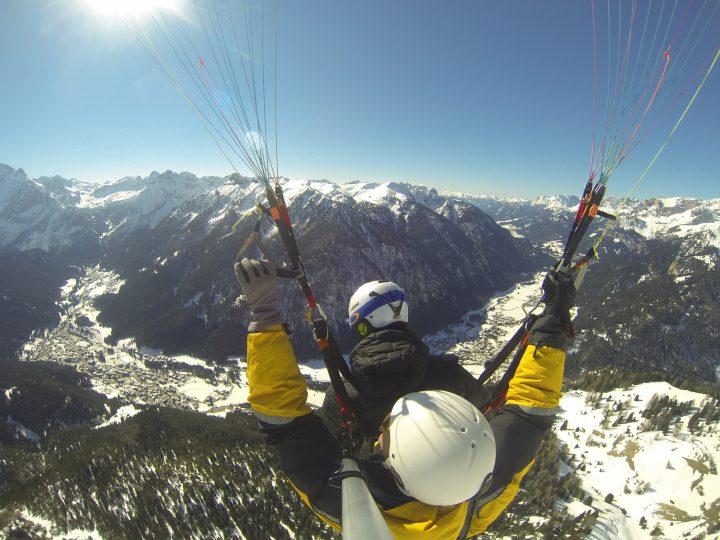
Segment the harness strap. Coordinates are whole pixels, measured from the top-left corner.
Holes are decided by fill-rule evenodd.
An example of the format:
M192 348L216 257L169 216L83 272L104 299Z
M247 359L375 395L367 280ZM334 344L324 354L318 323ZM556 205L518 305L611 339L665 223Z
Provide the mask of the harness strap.
M606 179L602 174L600 179L595 185L590 195L589 200L585 203L587 196L582 199L576 218L576 222L573 226L571 233L566 243L563 255L561 261L561 266L569 266L574 255L580 243L584 237L590 224L599 211L599 206L604 196L606 189ZM585 192L587 193L587 183Z
M510 365L482 410L487 415L497 411L502 406L510 380L514 374L526 348L530 329L539 316L533 315L531 311L511 338L492 360L485 364L485 370L477 379L480 384L485 383L509 357L511 352L518 348ZM571 229L565 244L562 257L556 268L567 267L571 266L573 258L593 219L598 216L608 219L614 219L616 217L599 209L606 190L607 177L601 173L600 179L595 183L592 174L587 181ZM590 261L598 255L594 245L573 267L579 278L575 283L578 288L584 276Z
M480 385L484 384L497 370L502 363L508 358L510 354L519 344L523 339L526 332L524 325L519 328L511 338L496 355L494 359L488 362L486 362L484 371L477 379Z
M313 334L328 372L340 412L342 426L347 429L352 444L356 444L359 422L356 421L356 415L351 405L342 377L355 386L349 369L327 323L327 318L316 300L306 275L281 186L277 182L274 189L267 187L266 194L270 208L261 207L266 215L270 216L277 228L291 264L291 269L278 268L277 276L296 278L306 298L307 306L306 316L313 328ZM243 246L242 252L247 248L248 243L254 239L267 258L266 252L259 241L260 220ZM315 311L319 312L320 317L315 317Z
M473 517L475 516L482 506L496 498L505 490L507 486L501 486L493 492L488 494L481 493L477 496L469 501L465 522L458 536L458 540L465 540L471 525Z

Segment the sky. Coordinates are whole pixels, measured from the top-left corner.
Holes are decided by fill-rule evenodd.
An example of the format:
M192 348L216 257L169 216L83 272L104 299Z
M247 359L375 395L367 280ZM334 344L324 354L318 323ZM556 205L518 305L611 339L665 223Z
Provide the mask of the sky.
M353 181L404 181L450 191L524 198L581 191L602 138L601 111L613 84L600 73L595 98L592 0L508 0L502 3L483 0L412 0L345 2L331 0L267 0L265 4L276 50L254 63L263 64L274 89L261 100L272 117L269 141L277 141L278 172L285 177ZM116 16L98 7L99 0L0 0L0 120L0 163L24 169L30 178L58 175L88 182L104 182L168 169L222 177L234 171L197 114L134 33ZM720 197L720 65L712 71L666 146L662 147L720 46L720 12L692 27L689 19L680 32L702 36L695 48L672 44L670 65L662 89L678 93L675 105L651 110L632 139L626 159L617 167L608 184L611 195L625 196L638 179L644 178L632 195L642 198L658 196ZM622 26L597 24L597 43L603 46L622 34ZM156 36L151 39L174 74L183 68ZM135 19L152 36L152 17L146 13ZM661 75L658 70L646 76L651 92ZM240 161L230 159L241 174L250 174ZM607 5L598 0L596 22ZM192 22L192 12L185 7L184 20ZM658 150L659 157L643 177ZM190 94L190 83L179 83ZM636 29L633 43L641 43ZM124 0L126 7L139 0Z

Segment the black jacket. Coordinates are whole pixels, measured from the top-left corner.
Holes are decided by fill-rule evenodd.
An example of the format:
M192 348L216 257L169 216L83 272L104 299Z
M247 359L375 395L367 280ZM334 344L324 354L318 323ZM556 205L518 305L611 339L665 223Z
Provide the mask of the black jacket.
M377 331L365 337L350 353L350 368L353 378L352 382L345 381L345 387L350 399L350 406L355 412L366 439L374 439L379 433L379 426L397 399L411 392L429 390L447 390L459 395L480 407L486 401L487 393L472 375L459 364L457 357L450 355L431 355L427 346L407 327ZM338 438L343 432L339 410L332 385L327 390L320 415L330 431Z

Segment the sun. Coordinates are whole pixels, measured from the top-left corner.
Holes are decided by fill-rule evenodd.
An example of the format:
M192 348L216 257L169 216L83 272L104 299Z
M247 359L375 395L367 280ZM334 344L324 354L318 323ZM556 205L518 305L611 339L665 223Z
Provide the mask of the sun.
M84 0L98 15L106 17L140 17L149 13L155 9L162 9L175 10L178 6L180 0Z

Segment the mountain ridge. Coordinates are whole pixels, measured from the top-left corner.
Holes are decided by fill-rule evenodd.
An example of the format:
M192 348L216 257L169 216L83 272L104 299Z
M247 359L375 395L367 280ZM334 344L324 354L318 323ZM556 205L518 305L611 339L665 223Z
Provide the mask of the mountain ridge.
M0 377L0 409L12 419L0 421L0 434L10 446L0 448L0 533L46 538L86 536L108 538L175 534L179 536L338 538L310 516L285 482L279 482L246 414L247 380L242 350L249 313L236 299L240 291L230 268L234 254L260 215L249 213L265 195L252 180L230 176L217 187L187 198L144 198L148 204L123 225L121 212L94 215L79 207L103 248L86 264L71 269L67 250L4 249L0 262L12 278L25 282L0 291L2 308L6 297L59 312L24 345L22 366L40 386ZM718 249L712 241L717 227L713 204L658 201L639 207L608 234L579 294L575 322L578 333L566 366L568 382L575 377L583 391L572 388L552 436L547 441L518 498L489 533L489 537L588 535L600 538L711 537L720 530L717 472L717 389L688 401L688 394L650 380L677 380L683 374L682 388L717 388L697 381L720 380L718 328ZM521 307L539 292L543 272L565 238L577 199L550 196L547 203L484 199L487 211L419 185L356 183L341 189L328 181L282 180L309 276L319 286L342 341L354 342L343 323L350 276L359 280L375 274L401 275L412 306L411 319L447 316L448 325L425 339L437 352L454 352L474 374L524 316ZM29 186L66 210L82 200L85 187L54 176ZM513 265L510 247L524 256L533 249L529 270L514 276L479 272L477 268ZM327 379L312 361L299 366L308 379L311 404L320 404ZM305 302L294 283L282 281L282 308L303 315ZM60 376L76 381L76 389L36 374L47 366L37 359L63 364ZM263 242L273 260L283 260L283 250L271 226L263 226ZM297 341L315 351L303 319L291 320ZM201 359L166 354L199 350ZM130 204L135 195L111 200L113 205ZM672 457L648 467L662 451ZM457 284L475 278L470 290ZM476 292L484 286L491 301ZM618 470L608 487L606 475Z
M190 173L154 172L147 178L128 177L99 187L57 177L30 180L21 169L0 167L0 202L24 185L39 214L52 217L54 228L41 220L32 221L4 247L44 246L65 265L88 268L95 264L116 272L125 283L119 290L98 299L103 323L113 328L112 341L135 338L141 344L173 353L186 352L222 359L244 350L244 329L249 321L248 309L234 301L239 291L231 270L233 256L260 216L251 212L266 196L260 183L237 175L199 179ZM578 197L563 195L542 197L531 201L459 194L449 197L432 188L397 182L335 184L326 180L295 180L281 179L309 278L342 343L353 342L344 321L345 301L360 282L380 278L394 279L405 288L413 307L411 322L419 333L428 334L454 323L495 294L547 266L558 256L575 211ZM712 380L720 370L716 360L720 346L712 336L718 310L707 298L713 298L720 237L720 200L677 197L627 201L627 207L608 196L605 208L617 215L598 251L600 262L590 266L588 292L579 295L579 367L610 361L642 368L688 371L705 380ZM293 284L281 280L282 298L300 355L304 357L315 353L304 318L304 299ZM266 253L275 261L284 261L284 251L272 226L261 226ZM646 306L637 312L654 315L640 318L625 308L624 295L637 290ZM586 251L608 222L596 219L580 252ZM1 213L0 239L20 228ZM640 343L654 352L642 360L630 351ZM659 340L653 316L664 320L665 338ZM622 325L623 331L606 331L604 319ZM706 293L704 299L692 293L696 281ZM663 301L671 291L676 307ZM81 221L83 235L71 228ZM53 237L63 237L52 250Z
M12 182L36 193L44 214L72 213L84 222L84 234L56 226L41 243L42 226L34 227L34 237L19 233L1 246L25 249L38 245L61 258L66 264L86 266L99 263L118 272L128 282L114 297L101 299L104 322L114 327L114 340L134 335L146 344L176 352L181 341L188 351L219 357L229 354L229 346L216 347L232 335L231 326L245 328L250 317L246 307L233 305L238 290L231 272L232 258L256 221L247 214L266 198L262 184L240 176L198 178L190 173L152 173L148 178L130 177L95 187L56 177L42 185L7 167L0 179L0 193L7 191ZM534 270L534 259L547 261L547 257L522 240L515 239L475 206L438 196L436 190L399 183L338 185L328 181L280 179L308 273L322 294L325 309L343 338L350 333L343 323L346 299L363 281L384 278L399 280L412 293L418 331L427 332L457 318L476 303L511 284L517 275ZM302 344L309 330L304 322L304 301L296 294L288 293L287 317L297 333L296 343ZM263 228L264 242L273 261L286 259L272 226ZM59 247L51 233L63 236L68 243L74 238L93 238L92 251L86 242ZM73 258L74 250L85 252L90 260ZM16 224L5 219L0 228L8 230ZM237 347L240 338L229 339L232 348ZM338 280L340 273L350 278Z

